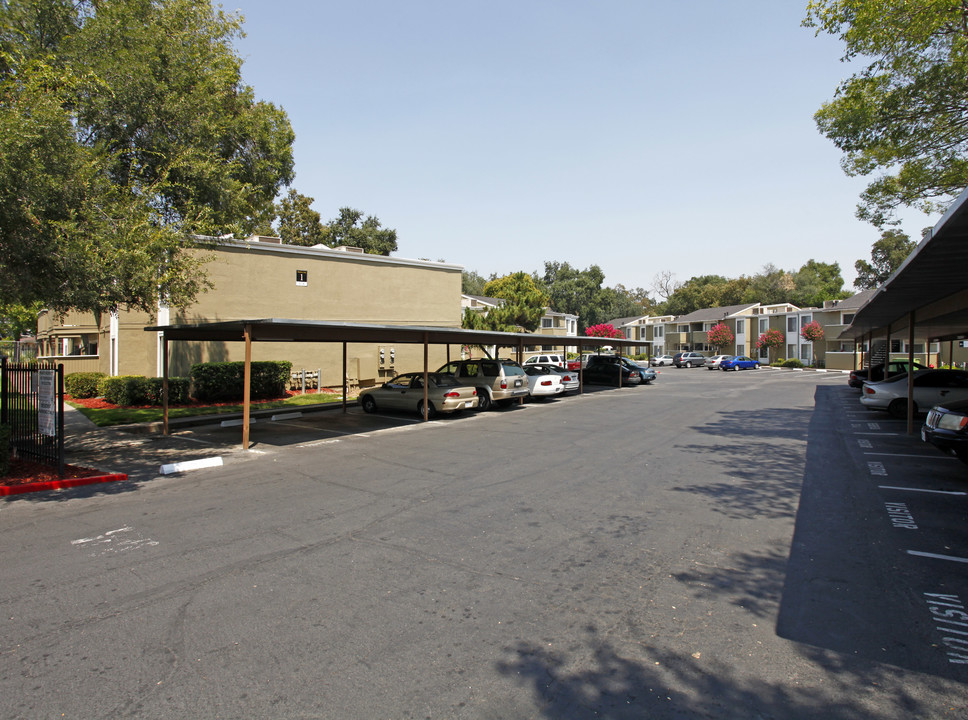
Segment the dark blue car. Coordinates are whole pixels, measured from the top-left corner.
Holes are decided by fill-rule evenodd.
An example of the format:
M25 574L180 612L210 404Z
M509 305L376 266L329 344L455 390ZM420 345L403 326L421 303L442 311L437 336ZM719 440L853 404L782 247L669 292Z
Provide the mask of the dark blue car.
M745 356L736 356L729 359L722 360L720 364L720 368L725 371L730 370L758 369L760 364L759 361Z

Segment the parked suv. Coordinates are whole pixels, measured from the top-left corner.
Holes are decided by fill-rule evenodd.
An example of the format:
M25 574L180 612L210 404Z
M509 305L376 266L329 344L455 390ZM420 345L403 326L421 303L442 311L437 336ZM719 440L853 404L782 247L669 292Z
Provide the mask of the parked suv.
M528 358L523 362L524 366L536 364L554 365L558 367L565 367L565 361L564 357L558 354L539 354Z
M675 361L676 367L700 367L705 365L706 357L702 353L696 352L684 352Z
M502 406L510 404L513 399L529 396L529 384L523 368L517 362L506 359L479 359L454 361L442 366L437 372L455 377L461 385L473 386L477 390L478 402L478 409L482 411L489 409L494 402Z

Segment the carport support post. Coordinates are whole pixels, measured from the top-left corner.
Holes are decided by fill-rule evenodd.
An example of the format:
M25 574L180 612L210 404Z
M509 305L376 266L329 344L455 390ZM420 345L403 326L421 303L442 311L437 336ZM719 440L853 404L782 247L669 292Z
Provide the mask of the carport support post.
M885 360L884 379L888 378L891 350L891 342L892 324L888 323L886 331L887 335L886 340L886 353Z
M429 399L428 388L429 340L429 334L424 332L423 339L423 419L426 423L429 417L429 410L428 403Z
M524 347L523 339L519 339L517 357L517 361L520 365L523 361ZM519 405L524 405L526 396L522 395L519 399Z
M252 331L251 325L246 324L244 329L245 349L244 376L243 399L243 429L242 450L248 450L249 446L250 398L251 400L251 353Z
M162 395L163 417L163 435L169 435L169 386L168 382L169 370L169 358L167 332L163 332L163 344L162 349L163 353L162 366Z
M344 340L342 344L342 376L343 380L342 385L342 398L343 414L347 413L347 396L348 390L347 367L347 344Z
M910 435L914 433L914 401L913 397L914 349L915 327L915 313L913 309L909 315L908 365L908 392L907 415L907 434Z

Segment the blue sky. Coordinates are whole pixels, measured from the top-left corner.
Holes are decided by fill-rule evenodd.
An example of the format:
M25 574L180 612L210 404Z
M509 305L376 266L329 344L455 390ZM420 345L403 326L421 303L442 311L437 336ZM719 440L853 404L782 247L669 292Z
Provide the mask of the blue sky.
M309 196L325 221L346 205L374 215L398 232L399 257L451 261L483 274L543 270L545 261L565 261L579 268L599 264L609 285L649 288L656 273L669 270L681 281L703 274L752 275L768 263L793 271L810 259L840 263L848 289L854 280L853 261L868 257L879 232L853 217L858 196L868 180L844 176L838 150L816 130L812 115L849 73L838 41L800 26L806 2L694 0L691 4L628 0L410 1L317 2L298 0L237 0L222 7L244 15L246 37L236 44L245 63L242 75L259 97L286 108L295 131L296 190ZM938 218L910 212L901 227L915 239Z

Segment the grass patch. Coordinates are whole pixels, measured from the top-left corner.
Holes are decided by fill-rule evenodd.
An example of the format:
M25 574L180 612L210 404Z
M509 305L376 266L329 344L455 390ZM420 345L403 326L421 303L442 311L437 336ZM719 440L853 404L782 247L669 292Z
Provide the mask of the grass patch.
M100 427L140 423L159 422L163 420L163 411L161 407L138 407L90 408L76 402L69 402L72 406L82 413L96 425ZM259 410L283 408L295 408L312 405L341 402L340 394L314 393L303 395L297 395L284 399L254 402L249 406L253 410ZM243 413L243 403L233 404L201 405L169 408L169 419L173 419L208 415L235 414Z

